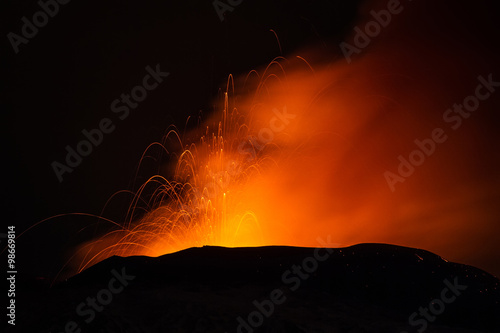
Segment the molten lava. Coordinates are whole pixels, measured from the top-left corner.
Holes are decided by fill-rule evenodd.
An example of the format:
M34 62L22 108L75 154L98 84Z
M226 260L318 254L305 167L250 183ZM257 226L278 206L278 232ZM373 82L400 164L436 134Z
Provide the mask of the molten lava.
M497 172L499 153L490 149L492 141L499 139L490 121L493 99L486 101L455 131L443 119L443 113L455 103L460 103L475 90L478 75L486 76L493 72L486 61L470 64L471 55L459 58L452 49L429 42L425 33L413 35L410 42L404 38L412 22L391 25L382 37L349 65L341 60L311 65L301 57L276 59L259 74L253 70L246 78L229 79L222 107L195 131L186 134L187 139L181 140L181 134L171 129L160 144L165 150L177 141L179 150L174 173L159 174L149 179L137 192L126 222L101 238L81 247L82 269L112 255L141 255L156 256L194 246L210 245L235 246L287 245L300 246L318 246L316 238L330 235L333 242L346 246L366 242L388 243L426 249L456 261L481 265L475 258L495 247L498 213L495 204L499 196L500 178ZM392 191L384 175L386 171L396 172L400 163L398 156L406 157L417 148L413 142L430 137L434 128L441 128L448 138ZM455 71L460 66L470 66L468 71Z

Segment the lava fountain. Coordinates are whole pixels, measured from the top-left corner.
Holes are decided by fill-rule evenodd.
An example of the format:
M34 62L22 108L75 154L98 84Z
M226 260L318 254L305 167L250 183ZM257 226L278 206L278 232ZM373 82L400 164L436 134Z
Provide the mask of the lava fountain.
M145 151L141 160L153 149L159 147L163 153L170 153L167 147L177 147L178 154L170 154L175 163L173 174L157 174L148 179L136 193L128 213L127 222L121 225L114 224L115 228L97 240L90 242L79 248L81 263L79 271L112 255L128 256L133 255L157 256L194 246L210 245L229 246L259 246L273 243L273 238L261 226L260 220L253 211L254 203L248 199L259 195L259 191L254 192L250 184L275 166L274 153L287 135L286 128L291 118L296 118L279 99L270 96L270 90L280 89L286 96L288 87L283 63L290 63L285 58L277 58L266 68L262 77L254 70L245 79L244 90L254 91L253 101L240 108L236 107L237 99L232 75L228 80L219 112L203 124L198 124L197 129L187 134L188 140L182 140L181 135L173 126L167 130L162 141L151 144ZM271 117L266 128L262 123L266 115ZM305 60L299 59L303 67L309 68ZM134 218L139 214L143 215L138 219Z
M498 81L494 58L474 39L468 40L470 50L457 54L457 44L439 44L433 34L433 26L420 26L417 34L409 9L407 21L394 21L379 39L349 65L344 60L326 61L315 53L302 57L278 58L259 72L253 71L243 78L229 77L220 108L207 120L200 122L197 129L183 135L171 127L161 142L154 143L148 149L159 147L176 161L172 172L165 171L153 176L140 187L129 210L127 221L97 240L84 244L79 250L82 269L112 255L140 255L157 256L189 247L206 245L237 246L284 245L301 246L318 246L316 238L328 236L333 243L345 246L366 242L387 243L426 249L454 261L470 264L493 271L481 257L490 258L492 249L497 248L498 216L496 205L500 196L499 153L493 148L498 139L491 110L499 104L494 90L470 117L462 119L460 128L453 128L444 116L448 109L474 93L480 76ZM388 171L396 174L402 158L407 159L419 146L414 142L427 142L435 129L441 129L443 140L414 167L414 171L391 188L385 176ZM176 145L178 155L171 154Z

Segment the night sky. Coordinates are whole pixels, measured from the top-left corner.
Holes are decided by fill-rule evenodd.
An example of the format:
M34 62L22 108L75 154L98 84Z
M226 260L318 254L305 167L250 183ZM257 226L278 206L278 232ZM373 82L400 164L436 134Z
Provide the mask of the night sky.
M160 140L168 126L173 124L182 130L188 116L209 115L215 110L217 97L224 88L229 74L244 75L253 69L264 66L277 56L284 56L312 47L319 49L322 56L330 61L344 61L338 44L351 33L357 15L358 1L325 0L321 1L243 1L231 11L226 11L222 22L211 1L146 1L134 2L112 1L74 1L63 5L34 36L18 46L18 54L7 37L9 32L21 35L24 15L30 19L41 8L36 1L4 1L1 6L3 35L2 50L2 121L4 178L8 185L2 189L5 213L2 226L15 225L18 234L39 221L55 215L70 213L100 214L107 200L115 193L122 190L136 190L144 175L134 180L139 159L149 143ZM87 216L66 216L45 222L22 236L18 241L19 270L28 276L54 276L73 247L92 236L95 230L83 227L94 224L97 219ZM498 24L494 23L493 1L479 1L476 12L456 4L448 9L456 19L467 13L468 25L479 27L470 31L485 48L476 52L498 53ZM101 143L70 173L64 173L60 182L51 165L55 160L63 163L67 153L65 146L75 147L84 137L82 130L94 130L105 117L112 121L105 126L114 130L103 135ZM124 112L113 113L112 103L143 83L143 77L158 66L167 75L161 78L162 82L146 93L147 97L125 116ZM119 194L105 212L105 217L116 220L124 217L131 196ZM429 5L433 1L420 1L420 6Z

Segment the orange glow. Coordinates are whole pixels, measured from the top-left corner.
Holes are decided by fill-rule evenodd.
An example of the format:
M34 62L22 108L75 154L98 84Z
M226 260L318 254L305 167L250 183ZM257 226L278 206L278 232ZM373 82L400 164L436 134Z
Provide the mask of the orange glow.
M443 46L430 50L425 48L425 41L416 36L404 45L393 43L395 31L390 28L385 39L378 41L349 65L342 61L311 65L300 57L278 58L266 68L235 81L229 78L223 107L197 131L185 136L196 139L181 141L176 131L170 131L162 143L178 141L183 148L177 162L174 175L165 173L152 178L138 192L130 216L145 193L153 188L153 195L146 197L150 211L137 221L130 220L120 229L82 247L82 269L111 255L141 255L156 256L194 246L217 245L233 247L271 245L318 246L316 238L330 235L333 242L345 246L368 242L388 243L426 249L452 260L482 266L474 258L496 246L496 240L498 212L495 203L499 198L498 152L476 150L498 136L484 123L493 106L491 101L484 101L477 111L455 131L441 118L446 110L475 91L478 75L487 75L493 71L478 62L470 72L455 71L456 67L468 63ZM429 138L433 129L442 128L448 137L404 183L398 183L393 194L384 177L384 171L397 171L399 154L406 157L416 148L413 140ZM290 116L286 122L271 119L285 110ZM261 138L270 139L264 145Z

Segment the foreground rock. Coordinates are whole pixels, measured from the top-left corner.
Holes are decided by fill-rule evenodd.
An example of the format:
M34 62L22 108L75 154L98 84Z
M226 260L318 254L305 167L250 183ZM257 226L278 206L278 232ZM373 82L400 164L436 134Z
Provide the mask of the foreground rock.
M500 327L500 299L499 280L487 273L473 267L449 262L427 251L382 244L362 244L342 249L323 249L284 247L236 248L205 247L189 249L157 258L141 257L111 257L65 282L45 291L35 291L26 299L19 299L26 305L19 309L17 330L24 332L286 332L494 332Z

